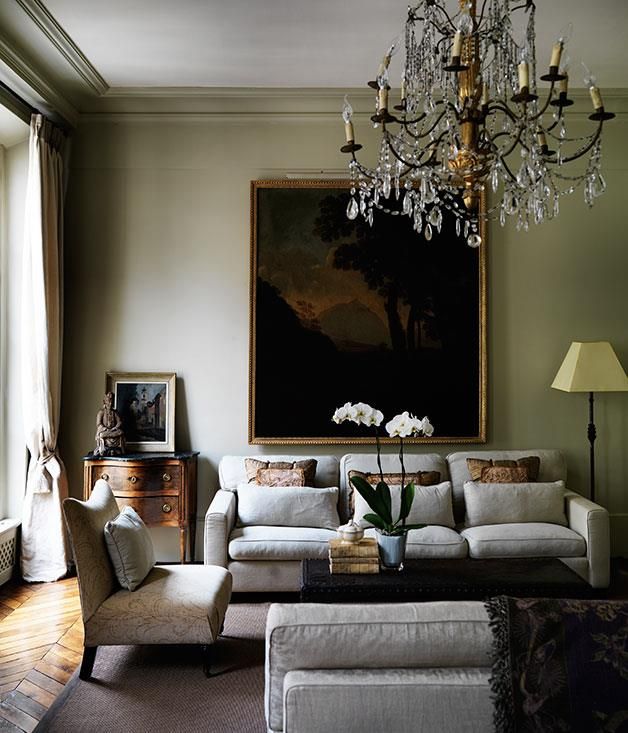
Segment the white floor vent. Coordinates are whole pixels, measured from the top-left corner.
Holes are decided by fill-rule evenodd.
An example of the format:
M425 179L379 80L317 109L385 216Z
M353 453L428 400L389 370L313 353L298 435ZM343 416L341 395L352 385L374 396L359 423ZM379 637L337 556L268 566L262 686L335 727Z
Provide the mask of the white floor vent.
M10 580L12 576L16 559L17 529L20 525L20 520L14 519L5 519L0 521L0 586Z

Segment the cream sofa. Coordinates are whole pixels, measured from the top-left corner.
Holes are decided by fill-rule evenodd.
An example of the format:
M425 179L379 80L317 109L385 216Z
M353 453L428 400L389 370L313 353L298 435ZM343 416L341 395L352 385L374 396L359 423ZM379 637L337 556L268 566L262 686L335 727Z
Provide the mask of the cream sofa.
M486 610L481 602L458 601L454 602L360 605L313 604L272 604L269 611L266 630L265 711L268 730L273 733L303 733L385 731L401 733L474 733L493 730L493 711L489 683L492 636Z
M564 492L564 508L567 525L526 521L465 527L464 485L470 478L466 458L516 459L530 455L540 456L539 482L566 481L567 473L564 457L558 450L531 450L521 451L483 451L455 452L446 457L434 453L408 454L405 462L408 471L440 471L441 481L451 480L455 528L433 525L408 533L407 558L512 557L558 557L594 587L607 587L609 582L610 564L608 513L604 508L569 490ZM306 558L327 558L329 539L335 536L334 530L311 527L271 526L237 526L237 486L247 481L243 456L224 456L219 465L219 485L205 517L204 563L223 566L233 574L233 591L294 591L299 589L301 559ZM351 489L348 477L350 470L377 472L375 452L366 454L348 454L339 459L331 455L315 456L318 462L314 486L339 486L338 514L341 522L349 521ZM382 457L384 472L399 472L398 456L387 454ZM311 457L292 455L257 455L269 461L295 461Z

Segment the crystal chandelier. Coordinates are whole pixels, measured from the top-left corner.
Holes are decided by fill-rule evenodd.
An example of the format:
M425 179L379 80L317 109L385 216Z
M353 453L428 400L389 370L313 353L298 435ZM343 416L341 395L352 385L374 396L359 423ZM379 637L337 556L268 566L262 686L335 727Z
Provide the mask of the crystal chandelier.
M368 83L375 91L376 103L373 126L382 130L379 158L375 168L364 167L354 155L363 147L355 142L351 107L346 98L343 113L346 143L340 150L350 154L351 196L347 211L349 220L361 215L372 224L375 209L412 218L414 229L430 241L434 229L440 232L445 210L454 215L457 235L463 234L470 247L480 246L480 218L498 219L503 226L507 216L515 216L517 228L527 230L530 222L538 223L558 215L560 198L583 184L585 201L590 207L606 186L600 171L602 126L615 115L605 111L595 78L585 66L585 80L593 106L591 133L583 136L568 136L564 112L573 102L568 97L568 60L564 48L570 34L570 27L560 34L552 48L548 71L539 78L548 86L542 91L536 87L535 4L530 0L483 0L478 14L477 0L460 0L454 14L447 11L447 0L423 0L409 9L405 30L405 63L401 77L401 102L389 110L390 88L388 70L398 42L392 43L381 62L376 80ZM523 14L525 37L517 44L512 23ZM494 193L492 205L484 210L479 202L488 183ZM586 162L575 171L568 165L581 157Z

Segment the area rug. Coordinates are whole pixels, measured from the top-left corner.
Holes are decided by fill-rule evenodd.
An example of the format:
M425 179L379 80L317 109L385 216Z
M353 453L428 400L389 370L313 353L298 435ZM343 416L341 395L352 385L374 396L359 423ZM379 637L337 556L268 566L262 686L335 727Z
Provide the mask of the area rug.
M571 600L555 599L525 599L500 596L488 600L486 604L494 637L494 654L491 681L495 710L494 722L497 733L628 733L628 603L624 601Z
M220 674L209 679L203 675L200 648L191 646L127 646L99 648L91 681L82 681L75 675L36 728L36 733L110 732L141 733L208 731L212 733L263 733L266 729L263 705L264 683L264 631L269 604L232 604L227 611L224 634L215 645L213 670Z

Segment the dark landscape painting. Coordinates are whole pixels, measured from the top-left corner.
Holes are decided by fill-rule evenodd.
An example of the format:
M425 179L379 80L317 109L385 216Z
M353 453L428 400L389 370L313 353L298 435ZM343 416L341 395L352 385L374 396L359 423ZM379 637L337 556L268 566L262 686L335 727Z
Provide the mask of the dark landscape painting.
M474 250L455 234L453 218L445 217L442 230L429 241L412 229L410 218L376 212L372 228L361 217L351 222L346 215L350 192L342 182L253 181L252 186L251 339L249 440L253 443L353 442L361 438L373 438L372 429L330 421L335 408L347 402L365 402L384 412L386 421L405 409L419 417L428 416L435 428L434 437L421 442L482 442L485 438L485 310L484 271L485 245Z

